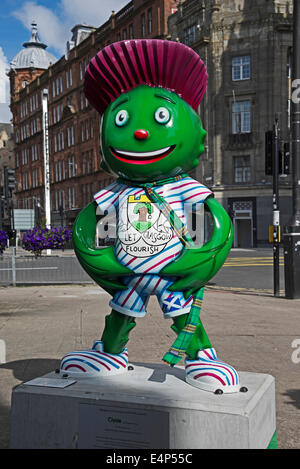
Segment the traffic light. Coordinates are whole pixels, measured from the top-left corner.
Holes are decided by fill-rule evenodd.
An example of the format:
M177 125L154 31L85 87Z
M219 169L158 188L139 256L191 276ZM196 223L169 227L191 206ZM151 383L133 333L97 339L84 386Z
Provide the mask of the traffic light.
M273 175L273 163L274 141L274 131L267 131L265 134L265 175ZM279 174L286 174L286 175L290 174L290 142L283 142L283 149L279 148ZM280 143L282 144L282 140Z
M15 171L16 170L5 167L4 170L4 195L5 199L7 199L11 198L12 194L12 192L15 188L16 181L15 180Z
M274 134L272 130L271 131L267 131L265 134L265 174L268 175L272 175L273 173L273 146Z
M281 156L280 167L280 174L286 174L286 175L290 174L290 144L289 142L285 142L283 146L283 151Z

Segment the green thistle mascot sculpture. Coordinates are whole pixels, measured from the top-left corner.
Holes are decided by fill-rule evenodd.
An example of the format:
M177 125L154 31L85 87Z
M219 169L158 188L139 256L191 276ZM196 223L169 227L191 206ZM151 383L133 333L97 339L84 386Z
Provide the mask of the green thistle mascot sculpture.
M204 141L206 134L196 111L206 91L207 75L204 63L192 49L180 43L161 40L129 40L108 45L92 59L86 71L84 89L88 101L102 116L101 126L102 168L116 178L116 182L98 192L91 203L81 211L74 224L73 233L74 248L79 262L92 279L112 296L110 303L112 310L107 317L101 340L96 340L91 349L75 351L64 355L61 364L61 371L75 377L104 377L127 372L128 364L128 351L126 347L130 331L135 327L136 319L145 315L149 296L156 295L165 318L172 318L172 328L177 338L162 360L172 367L185 357L186 382L203 390L220 393L240 392L239 376L235 369L218 358L201 323L200 314L204 286L222 266L231 248L233 235L231 220L208 188L186 174L198 165L199 156L204 153ZM214 224L210 240L201 247L197 246L187 228L188 211L191 207L198 208L203 204L210 213ZM95 248L95 234L98 221L105 215L115 215L117 231L114 246Z

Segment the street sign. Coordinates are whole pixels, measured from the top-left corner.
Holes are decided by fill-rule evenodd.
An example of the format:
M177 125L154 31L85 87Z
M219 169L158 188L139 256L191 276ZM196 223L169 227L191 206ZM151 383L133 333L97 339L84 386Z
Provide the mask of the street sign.
M34 219L34 210L32 209L15 209L13 210L14 216L14 227L17 231L33 229L35 220Z

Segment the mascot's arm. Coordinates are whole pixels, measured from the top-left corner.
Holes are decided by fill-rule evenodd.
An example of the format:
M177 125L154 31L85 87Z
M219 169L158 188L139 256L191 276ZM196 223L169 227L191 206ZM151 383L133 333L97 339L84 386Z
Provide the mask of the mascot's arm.
M123 290L128 288L119 280L119 277L132 274L131 270L121 265L116 259L113 246L95 249L95 236L97 221L96 211L97 207L96 203L92 202L81 211L75 221L73 228L73 238L74 250L79 261L82 266L92 279L107 291L108 293L113 294L115 290Z
M211 239L205 245L200 248L194 248L184 249L181 255L172 263L163 269L161 274L168 276L173 276L178 278L172 286L167 289L171 291L177 291L188 290L186 297L202 287L215 275L225 262L231 248L233 240L233 229L231 220L224 208L213 198L209 197L204 203L211 213L213 218L214 227Z

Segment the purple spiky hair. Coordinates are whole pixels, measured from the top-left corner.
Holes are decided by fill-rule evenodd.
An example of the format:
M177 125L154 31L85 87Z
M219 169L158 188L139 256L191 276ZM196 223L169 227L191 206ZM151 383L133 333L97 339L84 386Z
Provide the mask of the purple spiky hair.
M103 114L108 105L123 93L127 92L142 84L157 87L161 87L176 93L183 99L196 111L206 91L208 75L204 63L196 52L182 43L155 39L138 39L117 42L107 46L103 49L90 61L85 74L84 89L85 95L89 102L99 113Z

